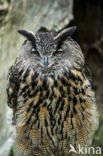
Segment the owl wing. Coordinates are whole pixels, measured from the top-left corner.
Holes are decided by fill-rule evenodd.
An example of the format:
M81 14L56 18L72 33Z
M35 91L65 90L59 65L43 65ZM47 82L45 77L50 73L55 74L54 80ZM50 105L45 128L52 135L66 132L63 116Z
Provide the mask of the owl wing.
M83 71L90 82L93 87L92 80L92 76L90 71L86 64L85 63L83 70Z
M7 91L7 100L8 106L12 108L14 111L16 109L17 103L17 96L19 88L19 73L17 68L16 65L12 65L9 70L8 73L7 80L8 78Z

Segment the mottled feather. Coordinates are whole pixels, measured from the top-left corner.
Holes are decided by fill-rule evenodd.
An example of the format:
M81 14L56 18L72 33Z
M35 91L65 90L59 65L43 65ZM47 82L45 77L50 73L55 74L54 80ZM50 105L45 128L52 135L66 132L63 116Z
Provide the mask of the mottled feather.
M8 104L13 110L16 127L16 144L17 156L65 156L79 155L74 153L69 153L71 144L78 152L78 145L84 147L85 145L90 146L92 142L94 134L98 126L98 115L96 107L95 96L90 82L88 78L88 74L85 63L84 57L79 45L69 36L68 36L65 31L58 33L47 32L35 35L35 44L28 39L22 46L18 54L15 62L9 70L7 92Z

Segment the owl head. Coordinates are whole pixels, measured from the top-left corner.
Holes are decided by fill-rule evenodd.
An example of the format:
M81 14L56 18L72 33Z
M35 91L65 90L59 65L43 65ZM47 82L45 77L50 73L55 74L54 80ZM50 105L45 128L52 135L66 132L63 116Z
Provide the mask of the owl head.
M76 63L83 64L84 62L84 58L81 50L78 44L72 39L71 40L71 35L73 34L76 29L76 25L72 27L68 28L58 33L56 32L45 32L34 35L34 33L30 31L26 30L19 30L18 32L26 38L26 39L21 48L20 51L17 56L22 62L22 64L23 68L27 68L34 69L45 74L49 74L54 72L57 73L61 71L68 70L73 67Z

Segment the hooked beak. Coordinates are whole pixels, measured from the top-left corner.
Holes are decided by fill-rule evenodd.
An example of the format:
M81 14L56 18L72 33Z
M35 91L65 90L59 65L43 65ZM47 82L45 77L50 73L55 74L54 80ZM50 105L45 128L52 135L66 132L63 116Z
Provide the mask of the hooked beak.
M47 67L48 67L48 57L46 55L44 58L44 66Z

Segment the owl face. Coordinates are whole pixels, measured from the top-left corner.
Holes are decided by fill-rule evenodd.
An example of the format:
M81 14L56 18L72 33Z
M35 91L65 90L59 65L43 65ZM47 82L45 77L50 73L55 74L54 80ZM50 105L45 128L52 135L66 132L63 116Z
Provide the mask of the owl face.
M71 27L59 33L45 32L46 33L37 34L36 36L31 32L24 30L19 30L19 33L26 37L27 39L22 46L20 51L18 55L19 58L23 58L23 62L25 59L25 63L24 61L23 64L25 67L25 68L29 66L31 69L35 69L45 74L56 72L65 71L63 70L67 69L69 70L73 65L75 63L79 61L79 63L82 63L84 61L82 52L78 44L70 38L75 29L75 27Z

